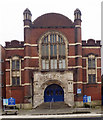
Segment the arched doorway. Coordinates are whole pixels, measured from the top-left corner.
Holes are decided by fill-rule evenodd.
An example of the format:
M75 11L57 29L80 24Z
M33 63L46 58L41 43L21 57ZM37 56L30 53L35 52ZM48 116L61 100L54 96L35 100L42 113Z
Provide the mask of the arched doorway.
M61 86L60 86L56 84L52 84L48 86L47 87L44 92L44 102L52 102L50 101L55 102L60 101L64 101L64 92Z

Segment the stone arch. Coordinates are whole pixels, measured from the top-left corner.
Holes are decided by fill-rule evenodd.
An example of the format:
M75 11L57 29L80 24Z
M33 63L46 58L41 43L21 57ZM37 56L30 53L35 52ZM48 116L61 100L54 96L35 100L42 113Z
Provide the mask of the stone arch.
M45 89L48 85L52 84L56 84L60 86L61 86L64 90L65 86L61 81L57 80L48 80L40 86L42 87L40 88Z
M41 97L44 98L44 92L47 87L48 86L52 84L56 84L60 86L60 88L61 86L64 92L64 103L66 99L65 100L67 91L67 85L66 85L60 81L55 79L53 80L48 80L41 85L42 93L43 96Z

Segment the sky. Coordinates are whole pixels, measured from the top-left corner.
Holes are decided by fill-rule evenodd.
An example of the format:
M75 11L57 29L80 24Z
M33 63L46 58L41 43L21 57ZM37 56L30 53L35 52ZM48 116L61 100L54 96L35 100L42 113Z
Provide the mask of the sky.
M91 38L97 40L101 40L101 3L103 0L1 0L0 3L0 44L4 46L6 41L17 40L22 41L24 40L23 21L23 13L26 8L29 8L32 14L32 21L33 21L38 17L46 13L55 12L53 13L58 13L62 14L66 16L73 21L74 21L74 11L77 7L78 8L81 10L82 15L81 20L82 18L82 40L87 40Z
M26 8L29 8L32 14L32 21L36 20L35 19L43 14L53 12L62 14L66 16L73 21L74 21L74 11L77 7L78 8L81 10L82 16L82 40L86 40L90 38L92 38L96 40L100 40L101 38L101 0L1 0L0 3L0 41L0 45L1 43L4 47L6 41L17 40L23 41L24 40L23 27L23 13Z

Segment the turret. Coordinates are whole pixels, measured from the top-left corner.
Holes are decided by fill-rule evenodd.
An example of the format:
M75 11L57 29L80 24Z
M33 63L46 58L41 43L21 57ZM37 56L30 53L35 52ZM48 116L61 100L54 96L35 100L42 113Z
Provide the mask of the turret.
M82 22L81 17L81 11L77 8L74 12L74 21L75 25L81 25L81 20Z
M76 82L78 83L76 87L78 87L75 89L79 89L77 88L81 89L81 94L79 97L77 93L75 100L76 98L77 102L78 100L82 100L83 96L82 97L83 91L83 87L81 83L83 82L82 69L82 46L81 31L81 11L78 9L77 8L74 12L74 17L75 31L75 45L76 43L75 48L75 56L77 56L75 59L75 65L78 67L74 70L76 71L75 74Z
M26 9L23 13L24 19L24 27L30 27L30 23L32 22L31 19L32 15L30 10L27 8Z

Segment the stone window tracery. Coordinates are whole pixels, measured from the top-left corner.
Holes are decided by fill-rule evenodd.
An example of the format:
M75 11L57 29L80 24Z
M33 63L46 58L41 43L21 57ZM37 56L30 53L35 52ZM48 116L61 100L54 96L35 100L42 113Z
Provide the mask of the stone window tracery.
M57 32L52 32L50 33L46 35L45 34L43 38L42 38L40 46L41 55L40 59L41 57L40 63L41 61L41 70L51 70L62 69L66 69L67 63L66 59L67 57L66 52L67 52L66 50L67 42L65 42L64 37Z

